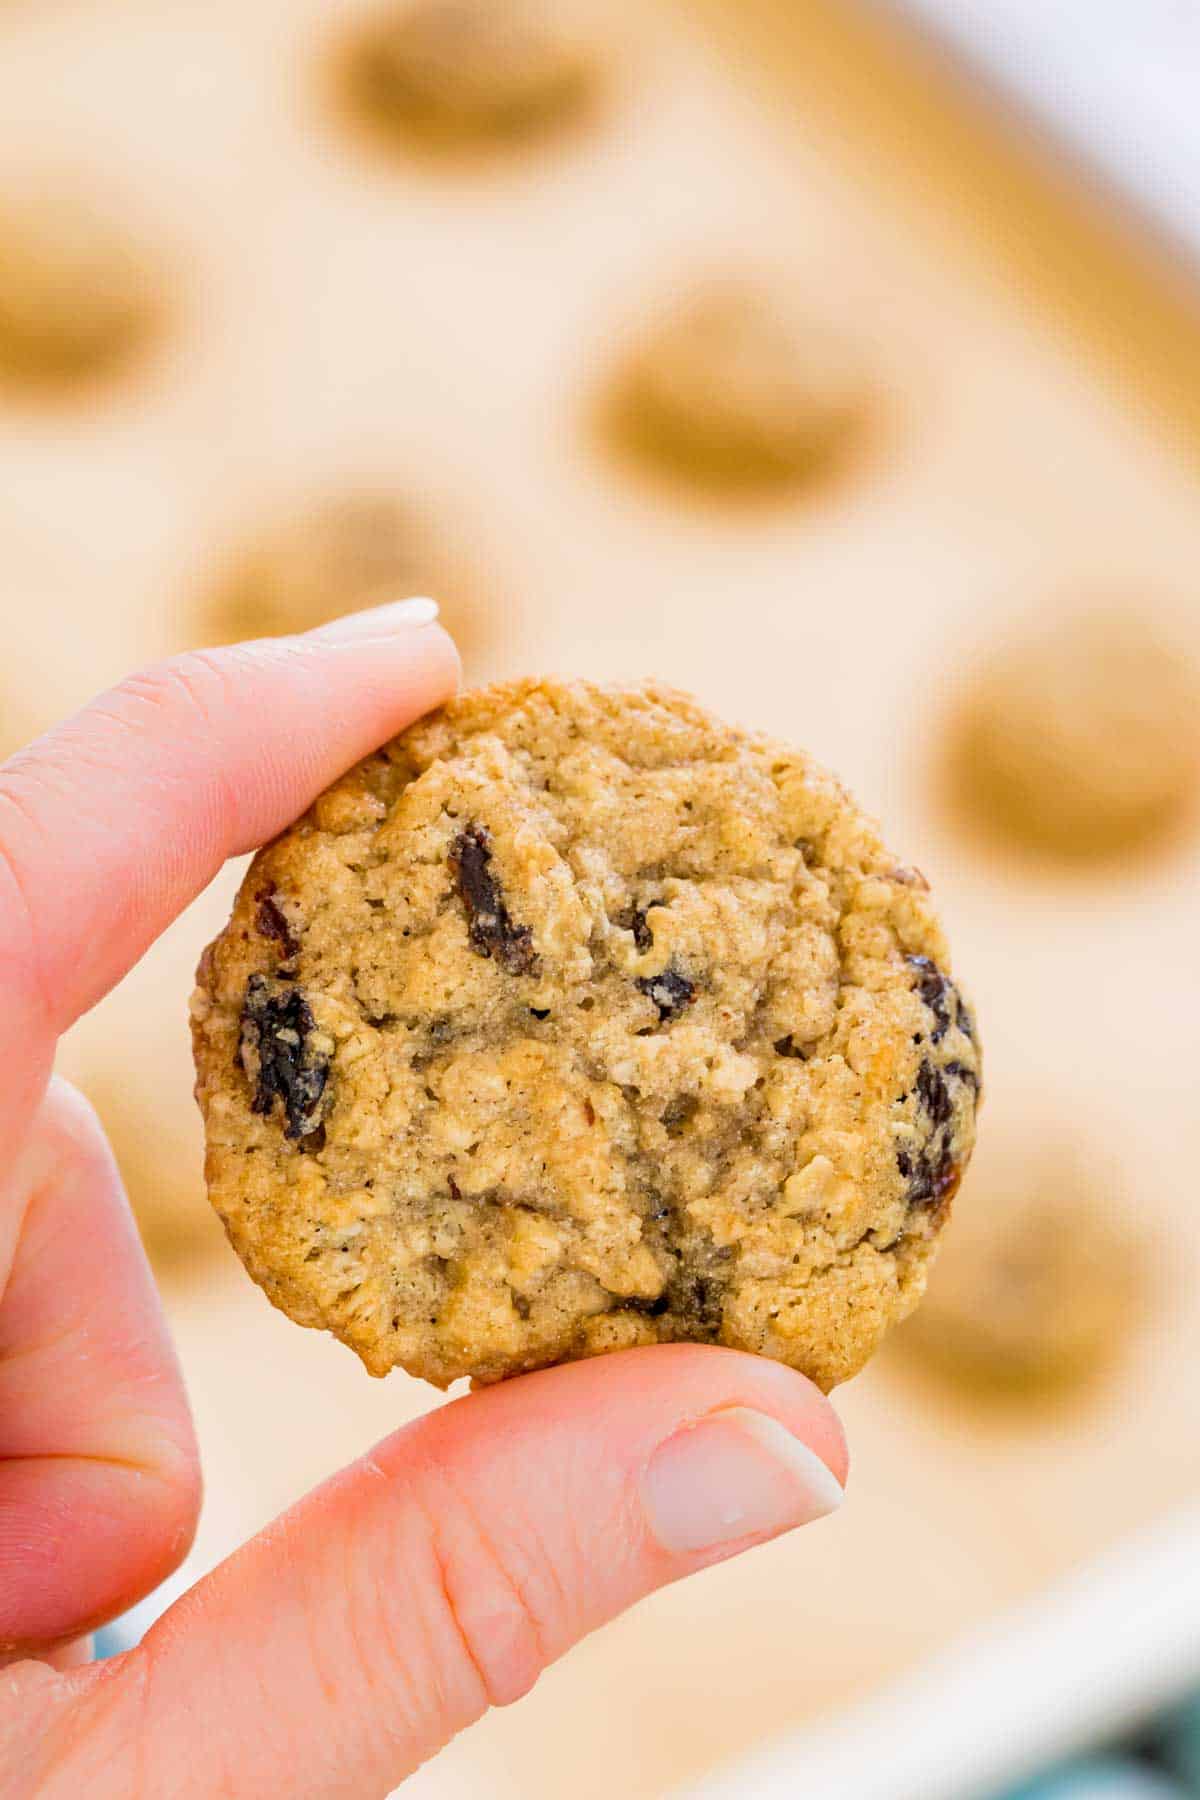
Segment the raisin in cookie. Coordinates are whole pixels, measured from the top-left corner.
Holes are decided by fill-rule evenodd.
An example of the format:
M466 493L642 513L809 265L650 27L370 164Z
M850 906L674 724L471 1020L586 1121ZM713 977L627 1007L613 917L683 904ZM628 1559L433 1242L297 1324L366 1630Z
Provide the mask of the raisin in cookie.
M573 0L401 0L372 19L347 58L346 75L350 100L357 114L379 131L431 147L456 148L523 141L570 123L589 109L600 87L603 59Z
M1139 610L1110 607L1098 611L1060 613L999 648L979 671L952 743L955 783L962 802L1010 836L1069 857L1102 856L1144 844L1165 832L1195 806L1200 776L1200 675L1187 651L1163 638Z
M335 1331L378 1374L398 1364L441 1385L465 1375L484 1380L612 1348L672 1339L718 1342L777 1357L829 1387L859 1369L889 1325L912 1309L972 1144L981 1065L972 1017L954 982L923 878L897 863L847 794L801 752L721 724L688 698L655 684L608 688L534 680L468 693L357 766L251 865L229 925L202 959L193 1022L210 1194L251 1274L294 1320Z
M874 404L859 359L834 331L794 315L775 291L741 279L713 281L698 287L656 321L620 369L601 408L601 426L618 449L693 486L713 490L767 492L816 481L843 465L862 443Z

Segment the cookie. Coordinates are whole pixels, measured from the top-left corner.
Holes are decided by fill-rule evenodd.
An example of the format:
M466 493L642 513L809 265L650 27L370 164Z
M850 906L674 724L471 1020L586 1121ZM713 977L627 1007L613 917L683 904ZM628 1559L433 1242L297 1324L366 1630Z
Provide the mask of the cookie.
M696 487L730 491L771 491L817 482L845 464L862 445L873 411L870 385L857 356L832 330L794 315L784 299L769 288L733 278L702 285L658 319L619 369L601 406L602 427L621 452Z
M959 802L992 828L1031 847L1073 858L1100 857L1145 845L1179 823L1195 807L1200 769L1200 676L1188 652L1160 636L1141 610L1110 607L1102 611L1057 613L999 648L975 675L949 744L953 779Z
M1145 1282L1144 1246L1105 1168L1095 1164L1085 1145L1040 1118L991 1133L957 1209L956 1222L920 1312L905 1329L898 1342L956 1384L972 1390L1021 1394L1082 1384L1108 1367L1128 1342L1141 1313Z
M409 0L379 14L356 42L346 64L350 98L359 117L388 135L427 146L456 149L521 142L573 123L589 110L602 83L603 61L593 37L567 0Z
M0 382L16 386L55 387L110 374L130 361L156 337L163 314L162 296L149 259L136 241L81 194L59 193L0 198Z
M198 638L209 645L311 630L346 612L405 595L432 594L440 601L443 617L465 652L477 648L484 637L485 610L471 597L469 576L455 568L416 509L389 492L351 491L315 496L304 506L276 518L235 552L204 598L197 621Z
M357 766L252 863L228 926L201 960L192 1020L211 1197L250 1273L294 1320L334 1331L378 1375L397 1364L442 1386L464 1375L483 1381L612 1348L676 1339L721 1343L779 1358L828 1388L859 1369L890 1324L913 1308L972 1144L981 1065L972 1016L955 983L923 878L897 862L843 789L799 751L727 726L672 689L529 680L468 693Z

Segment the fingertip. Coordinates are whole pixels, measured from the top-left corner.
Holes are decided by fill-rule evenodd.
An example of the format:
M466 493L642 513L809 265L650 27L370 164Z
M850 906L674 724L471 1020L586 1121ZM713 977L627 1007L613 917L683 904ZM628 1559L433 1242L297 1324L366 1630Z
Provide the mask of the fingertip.
M611 1381L618 1449L640 1497L650 1537L668 1554L677 1577L826 1516L841 1507L848 1470L848 1453L842 1424L827 1397L804 1374L765 1359L719 1346L667 1345L640 1349L599 1361L597 1374Z
M184 1560L194 1535L198 1510L198 1485L189 1469L166 1475L140 1467L65 1455L7 1462L0 1488L0 1557L6 1577L0 1591L0 1646L33 1655L75 1638L116 1617L159 1586Z
M45 737L4 769L3 847L21 903L0 910L0 955L23 976L23 1000L61 1032L99 998L216 872L224 860L271 839L347 769L455 693L462 667L453 640L423 603L385 607L320 632L190 652L138 671Z
M740 1405L720 1408L683 1427L659 1447L640 1480L640 1490L648 1527L657 1543L673 1557L701 1557L701 1566L831 1514L841 1505L844 1491L824 1460L802 1438L769 1413Z
M431 678L431 706L455 692L461 678L461 658L456 644L441 619L439 601L426 595L402 598L343 615L301 635L300 642L326 649L346 648L357 652L370 647L385 651L400 650L406 658L413 658L421 671Z
M438 676L437 705L452 698L461 686L462 678L462 658L458 645L446 626L439 620L422 629L429 639L428 651L434 669Z
M343 618L291 641L302 654L316 656L327 670L332 657L348 677L351 667L359 690L386 688L377 704L389 718L387 728L394 733L452 697L460 685L462 673L461 655L454 640L437 615L434 601L403 601ZM423 610L411 614L410 606ZM431 616L423 609L434 607Z
M303 634L318 641L337 643L370 641L388 638L397 634L428 627L438 620L440 608L437 600L427 596L410 596L396 599L342 615Z
M45 1659L50 1666L61 1673L67 1673L91 1665L94 1660L95 1647L93 1635L89 1633L71 1641L51 1652Z
M426 1417L422 1430L442 1440L449 1454L468 1456L499 1438L516 1445L524 1434L577 1436L584 1421L595 1452L609 1457L612 1467L641 1468L667 1438L711 1415L741 1407L771 1418L821 1460L841 1489L849 1476L849 1454L843 1426L829 1398L806 1376L778 1362L722 1346L677 1343L641 1347L550 1368L480 1390ZM403 1434L377 1448L375 1458L386 1461L392 1450L406 1454Z

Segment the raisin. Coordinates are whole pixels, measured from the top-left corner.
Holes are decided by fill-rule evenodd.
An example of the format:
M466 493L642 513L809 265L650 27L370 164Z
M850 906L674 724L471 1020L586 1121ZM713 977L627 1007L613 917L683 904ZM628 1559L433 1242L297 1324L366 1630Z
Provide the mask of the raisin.
M925 1231L937 1231L943 1223L961 1179L962 1169L953 1156L949 1139L942 1138L925 1147L915 1158L906 1151L897 1151L897 1163L900 1173L907 1183L906 1204L910 1213L920 1212L926 1215ZM896 1252L905 1243L908 1233L903 1228L894 1240L880 1248L887 1252Z
M940 1071L930 1060L922 1060L913 1086L927 1125L927 1135L919 1150L914 1153L906 1149L897 1150L897 1168L907 1184L906 1199L909 1208L932 1208L938 1213L943 1212L959 1183L961 1171L954 1128L954 1097L952 1083L963 1082L976 1092L980 1084L975 1071L960 1062L950 1061Z
M897 1151L897 1166L907 1185L905 1199L909 1210L929 1211L937 1224L957 1188L961 1177L961 1167L954 1154L951 1134L939 1132L914 1156L903 1150ZM905 1236L902 1232L896 1244Z
M426 1020L409 1018L405 1020L406 1029L415 1035L416 1041L413 1051L411 1065L416 1072L426 1069L434 1061L437 1051L453 1039L455 1032L452 1021L442 1015Z
M915 1083L915 1089L921 1104L936 1127L940 1127L946 1124L952 1116L953 1104L949 1088L944 1076L931 1062L925 1060L920 1064Z
M694 998L696 990L693 982L669 965L657 976L637 978L636 987L654 1001L659 1013L660 1023L676 1018Z
M481 956L493 958L511 975L533 975L539 967L529 927L513 923L491 869L492 858L489 835L483 827L471 824L455 840L449 855L459 893L467 913L469 938L473 949Z
M316 1025L311 1009L300 988L274 989L263 974L254 974L248 982L241 1017L238 1055L248 1076L252 1073L253 1061L257 1061L252 1111L270 1117L276 1098L281 1100L285 1115L285 1136L296 1141L319 1131L322 1102L326 1092L330 1068L329 1057L312 1049L310 1041Z
M255 897L257 902L256 921L257 929L261 935L278 943L285 958L293 957L298 953L300 946L293 936L287 919L277 902L275 890L265 889L258 892Z
M626 1309L635 1311L652 1318L664 1315L670 1308L670 1302L666 1289L654 1299L635 1297L626 1299L623 1303Z
M648 923L648 908L644 909L634 904L620 912L615 921L619 927L632 933L635 947L641 955L653 948L653 935Z
M677 1095L667 1102L662 1114L662 1124L669 1134L676 1135L686 1126L698 1110L698 1101L693 1095Z
M933 1043L939 1043L951 1026L952 1021L949 1005L950 996L954 993L953 985L932 960L922 955L912 955L906 959L918 973L915 990L934 1018L935 1028L930 1035Z
M711 1341L719 1335L723 1314L724 1292L722 1284L710 1276L693 1272L681 1273L669 1286L670 1311L679 1319L679 1329L689 1337L703 1341Z
M936 1211L943 1209L958 1187L962 1170L952 1155L949 1143L942 1141L939 1147L929 1146L918 1158L914 1168L910 1163L911 1175L905 1201L910 1209L927 1208Z
M673 1274L663 1291L655 1298L623 1298L621 1306L652 1318L672 1315L672 1335L694 1341L715 1341L719 1336L723 1318L725 1284L713 1274L680 1268Z
M926 1146L915 1159L904 1151L897 1152L897 1162L900 1172L909 1183L906 1195L906 1203L911 1207L925 1206L934 1198L939 1166L943 1158L938 1154L931 1154L932 1146Z

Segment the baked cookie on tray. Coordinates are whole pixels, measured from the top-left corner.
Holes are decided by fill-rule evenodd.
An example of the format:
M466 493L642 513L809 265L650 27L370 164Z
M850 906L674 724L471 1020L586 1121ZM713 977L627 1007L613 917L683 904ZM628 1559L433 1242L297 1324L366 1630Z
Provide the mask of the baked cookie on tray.
M1069 859L1096 859L1140 852L1195 819L1200 786L1200 674L1189 646L1163 630L1145 606L1110 604L1090 610L1049 610L1034 627L1002 644L978 668L949 747L953 785L961 807L1013 841Z
M842 787L800 751L720 723L689 698L653 683L624 687L528 680L467 693L364 760L252 862L227 928L203 956L192 1012L210 1195L251 1275L293 1319L337 1334L378 1375L397 1365L443 1386L464 1375L480 1380L624 1346L681 1338L722 1343L782 1359L827 1388L857 1372L889 1325L913 1309L973 1141L981 1065L973 1018L954 981L923 877L897 862Z
M433 149L460 150L521 144L576 122L591 110L604 80L605 60L586 9L575 0L394 0L367 23L347 58L343 76L355 113L382 134Z
M463 555L446 548L446 534L425 499L404 497L378 486L352 486L313 492L280 509L227 555L195 611L192 636L201 643L228 643L313 629L348 611L403 593L436 593L443 616L464 656L477 653L499 627L502 608Z
M950 1242L919 1314L896 1340L940 1376L971 1395L1015 1398L1024 1405L1037 1394L1059 1397L1115 1366L1137 1335L1153 1288L1146 1222L1114 1179L1110 1145L1097 1150L1086 1134L1074 1139L1059 1122L1071 1112L1065 1105L1057 1113L993 1122L985 1153L978 1160Z
M47 177L27 194L0 194L0 388L59 389L109 375L131 363L160 332L166 311L160 275L149 253L95 197Z
M623 453L700 491L748 496L819 485L861 455L879 412L872 381L853 346L832 327L795 310L786 290L738 277L708 279L656 316L601 398L598 417L603 435Z

